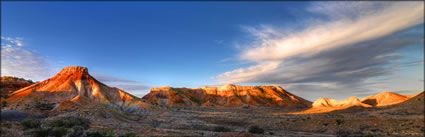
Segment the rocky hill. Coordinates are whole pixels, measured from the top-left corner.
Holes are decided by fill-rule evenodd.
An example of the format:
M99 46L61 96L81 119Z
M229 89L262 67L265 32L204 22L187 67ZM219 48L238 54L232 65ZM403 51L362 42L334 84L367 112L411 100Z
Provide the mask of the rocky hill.
M69 106L82 106L92 104L105 104L128 111L133 111L151 106L149 104L130 94L117 88L110 87L98 81L90 75L85 67L74 66L72 67L67 67L63 69L55 76L51 78L21 89L12 93L8 99L6 99L9 109L24 109L33 108L30 106L40 106L40 104L47 104L41 108L54 109ZM49 105L53 105L50 108Z
M311 102L290 93L278 86L244 86L230 85L231 84L218 87L205 87L192 89L190 88L176 88L168 87L152 88L149 94L145 95L143 99L156 104L172 106L215 106L219 107L222 106L229 107L252 106L267 106L290 107L307 107L311 106Z

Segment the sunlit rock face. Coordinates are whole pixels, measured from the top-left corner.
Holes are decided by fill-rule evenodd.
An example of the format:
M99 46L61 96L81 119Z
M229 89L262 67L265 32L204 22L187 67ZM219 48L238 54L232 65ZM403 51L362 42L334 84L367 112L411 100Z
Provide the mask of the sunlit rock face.
M45 102L51 104L60 104L67 101L68 105L70 101L78 105L84 105L92 103L99 103L106 104L123 108L139 108L148 107L150 104L145 103L138 98L128 93L117 88L110 87L98 81L89 74L87 67L74 66L70 67L63 68L56 76L41 82L37 83L19 90L10 95L7 101L12 107L19 108L19 106L24 106L21 104L32 104L35 102Z
M325 98L320 98L315 101L312 105L314 108L321 107L341 107L356 106L371 107L371 106L367 104L363 104L357 97L353 96L348 98L345 100L341 100L343 101L333 99Z
M370 96L369 96L361 100L362 103L368 104L374 106L384 106L396 104L403 102L409 99L411 97L407 96L398 94L390 92L382 92L376 95Z
M360 100L357 97L353 96L349 98L346 100L341 101L327 98L320 98L313 102L312 106L316 108L319 107L341 107L356 106L371 107L375 107L384 106L402 103L410 98L410 96L401 95L394 93L385 91L380 93L376 95L369 96Z
M296 96L286 91L278 86L244 86L230 85L231 84L218 87L205 87L192 89L188 88L176 88L168 87L152 88L149 94L146 95L142 98L150 102L162 105L177 106L220 106L227 107L252 106L264 106L287 107L307 107L311 106L311 102L304 99Z

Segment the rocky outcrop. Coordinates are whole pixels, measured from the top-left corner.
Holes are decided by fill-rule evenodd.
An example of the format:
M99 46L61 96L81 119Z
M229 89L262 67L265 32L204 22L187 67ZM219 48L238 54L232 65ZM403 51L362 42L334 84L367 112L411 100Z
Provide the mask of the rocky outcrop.
M149 94L145 95L142 99L144 99L148 101L156 104L172 106L223 106L227 107L252 106L267 106L290 107L307 107L311 106L311 102L309 101L294 95L286 91L282 88L278 86L245 86L229 85L231 84L218 87L205 87L192 89L190 88L176 88L168 87L152 88Z
M49 104L63 105L71 102L77 105L84 106L93 103L107 104L108 105L126 110L132 110L145 108L150 106L149 104L130 94L117 88L110 87L98 81L89 74L87 68L78 66L74 66L72 67L67 67L63 69L55 76L46 80L21 89L15 92L6 100L10 107L18 109L25 105L31 105L36 103L34 102L43 102Z
M372 106L384 106L396 104L401 103L409 99L409 96L406 96L390 92L382 92L376 95L370 96L369 96L361 100L362 103L368 104Z

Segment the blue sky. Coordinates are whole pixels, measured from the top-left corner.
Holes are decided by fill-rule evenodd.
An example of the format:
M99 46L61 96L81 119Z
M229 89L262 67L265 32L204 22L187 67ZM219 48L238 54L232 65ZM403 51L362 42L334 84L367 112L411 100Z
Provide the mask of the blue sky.
M109 85L118 87L140 96L148 92L150 87L166 86L195 88L207 85L213 86L231 83L243 85L280 85L293 93L311 100L321 97L343 99L350 96L363 96L387 90L404 94L411 94L423 90L423 60L424 56L423 31L423 2L285 2L2 2L2 75L12 75L37 80L43 80L52 76L65 66L86 66L95 77ZM341 54L346 52L351 57L344 60ZM348 51L360 52L357 55ZM402 81L393 80L403 77Z

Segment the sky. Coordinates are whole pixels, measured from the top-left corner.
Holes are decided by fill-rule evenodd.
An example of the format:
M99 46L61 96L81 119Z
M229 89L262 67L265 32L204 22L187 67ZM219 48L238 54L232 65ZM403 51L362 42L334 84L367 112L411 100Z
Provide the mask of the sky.
M225 84L248 85L278 85L292 93L312 101L323 97L343 100L351 96L363 97L385 91L389 91L402 94L413 94L424 90L424 1L408 2L346 2L329 1L325 2L190 2L2 2L1 9L1 75L20 77L37 81L42 81L53 76L66 66L87 66L90 74L100 81L108 85L120 88L140 97L148 93L150 88L163 86L197 88L205 86L220 86Z

